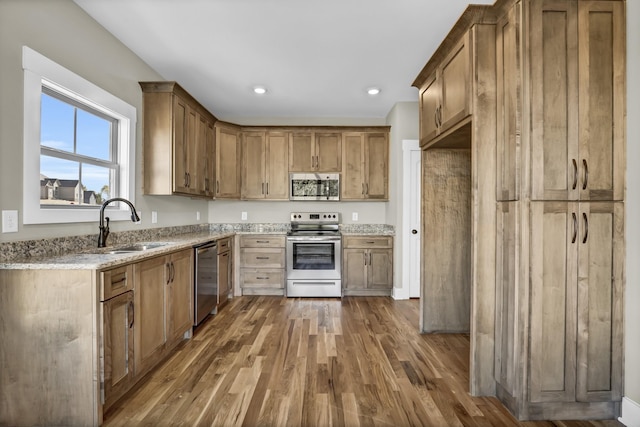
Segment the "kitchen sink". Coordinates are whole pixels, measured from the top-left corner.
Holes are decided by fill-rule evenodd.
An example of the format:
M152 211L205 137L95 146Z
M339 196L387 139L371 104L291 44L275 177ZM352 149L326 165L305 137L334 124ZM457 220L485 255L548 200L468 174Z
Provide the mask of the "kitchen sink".
M152 249L162 247L167 245L170 243L162 242L148 242L144 243L138 243L117 248L100 250L95 253L104 254L120 254L138 252L146 251Z

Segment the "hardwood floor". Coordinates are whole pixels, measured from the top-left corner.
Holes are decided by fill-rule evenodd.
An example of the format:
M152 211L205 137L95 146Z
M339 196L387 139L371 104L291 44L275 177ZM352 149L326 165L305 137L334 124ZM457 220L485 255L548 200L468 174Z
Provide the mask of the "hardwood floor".
M418 333L419 309L417 300L399 301L384 297L346 297L342 299L289 299L281 297L244 297L235 297L217 316L208 320L196 330L193 338L180 345L171 357L105 415L105 426L151 425L156 426L516 426L623 426L616 421L571 422L567 421L518 423L496 399L491 397L471 397L468 392L469 339L467 335L422 335Z

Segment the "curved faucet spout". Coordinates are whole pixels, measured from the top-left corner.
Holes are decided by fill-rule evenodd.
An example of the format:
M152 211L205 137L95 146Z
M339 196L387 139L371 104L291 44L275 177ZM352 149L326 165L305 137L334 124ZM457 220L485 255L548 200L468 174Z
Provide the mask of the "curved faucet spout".
M140 219L134 206L131 202L123 198L114 198L104 201L100 209L99 235L98 238L98 247L105 247L107 238L109 234L109 218L104 216L104 211L107 205L113 202L122 202L126 203L129 207L131 211L131 220L134 222L139 222ZM106 220L106 227L105 224L105 218Z

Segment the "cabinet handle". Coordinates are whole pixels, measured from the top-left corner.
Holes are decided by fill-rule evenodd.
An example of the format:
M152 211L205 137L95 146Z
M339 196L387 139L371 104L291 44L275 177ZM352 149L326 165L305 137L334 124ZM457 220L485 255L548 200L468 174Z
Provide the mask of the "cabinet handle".
M369 193L369 187L368 183L365 183L366 189L365 195L368 195Z
M256 240L256 243L266 244L270 243L270 241L258 240Z
M362 195L366 194L365 193L364 183L362 183Z
M256 279L261 280L269 280L269 279L268 275L267 277L257 276Z
M369 253L369 265L372 266L372 255L373 254Z
M183 182L183 186L186 188L188 188L188 181L187 172L184 173Z
M269 184L267 181L266 186L266 195L269 195Z
M365 243L370 244L374 244L377 242L373 241L368 241Z
M130 322L129 325L130 330L133 327L134 323L135 312L134 311L134 306L133 301L130 301L128 306Z
M588 237L588 218L585 212L582 213L585 229L585 231L584 236L582 242L584 245L587 241Z
M365 251L364 256L364 265L366 266L368 265L367 260L367 254Z
M577 238L577 217L575 213L572 213L573 223L573 234L571 243L574 244Z
M438 117L437 119L438 109L439 108L438 106L434 112L434 124L437 129L438 126Z
M589 174L588 165L586 159L583 159L584 175L584 177L582 189L585 190L586 190L588 183Z
M265 193L265 186L264 181L261 185L261 194L264 195Z
M124 277L121 279L116 281L112 281L111 284L111 286L117 285L121 283L126 282L126 277Z
M220 190L219 182L220 181L216 180L216 193L219 194Z
M167 271L167 285L171 283L171 263L167 263L166 265Z
M263 257L258 256L260 257L256 257L256 259L265 260L271 259L269 258L271 257L267 257L261 256Z
M577 163L575 159L572 159L573 169L574 173L573 174L573 182L572 189L575 190L577 186L578 174L578 170Z

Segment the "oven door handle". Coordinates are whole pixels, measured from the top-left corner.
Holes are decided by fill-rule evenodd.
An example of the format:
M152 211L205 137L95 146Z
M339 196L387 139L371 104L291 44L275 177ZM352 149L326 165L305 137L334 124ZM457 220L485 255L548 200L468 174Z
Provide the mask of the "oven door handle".
M287 236L287 240L294 241L311 241L316 242L336 241L340 241L342 237L338 236Z

